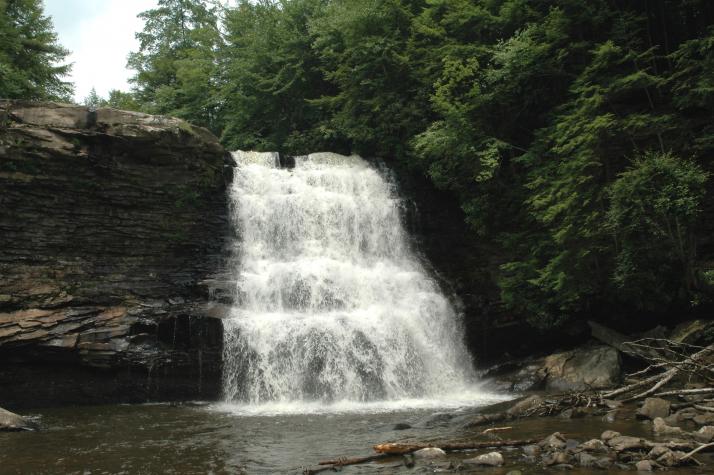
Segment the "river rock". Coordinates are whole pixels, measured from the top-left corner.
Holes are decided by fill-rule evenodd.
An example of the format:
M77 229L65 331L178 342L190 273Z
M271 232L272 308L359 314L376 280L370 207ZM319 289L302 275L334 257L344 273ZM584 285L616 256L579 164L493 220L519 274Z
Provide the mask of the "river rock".
M621 378L621 363L619 354L616 349L605 346L599 346L590 348L582 348L571 351L551 355L545 358L543 365L543 370L546 376L545 381L546 388L552 390L563 390L568 391L573 390L600 389L615 386Z
M592 439L585 442L580 445L580 449L591 452L607 452L608 450L607 446L602 440L596 439Z
M543 397L536 395L531 395L517 402L510 408L506 412L509 416L514 417L520 416L528 411L537 407L543 403Z
M497 452L491 452L489 453L480 455L474 458L466 459L462 461L465 464L473 465L490 466L496 467L497 466L502 466L504 463L504 459L501 453Z
M581 452L576 456L579 466L586 468L594 467L597 461L597 457L593 456L586 452Z
M689 418L695 423L700 426L710 425L714 425L714 413L704 413L702 414L696 414Z
M26 418L1 408L0 409L0 431L12 431L35 430L38 428L36 424Z
M680 427L676 427L667 425L663 418L658 417L653 420L653 430L655 434L660 435L670 435L681 434L684 432Z
M536 457L537 456L541 453L541 448L536 445L527 445L522 448L524 455L532 457Z
M446 456L446 454L443 450L439 448L430 447L415 451L413 454L415 458L428 459L440 458Z
M628 436L617 436L611 438L607 440L607 444L617 452L620 452L632 450L639 450L647 448L647 446L644 440L640 438Z
M643 403L643 404L638 410L636 414L638 418L645 419L663 418L669 416L671 404L670 401L660 398L646 398Z
M553 466L566 464L570 461L570 457L566 452L560 451L554 451L543 456L543 466Z
M557 432L547 437L541 441L538 445L541 449L546 450L563 450L567 447L567 443L565 437L561 433Z
M653 463L649 460L641 460L636 463L636 470L639 471L648 472L652 472L654 469Z
M594 467L602 470L606 470L610 468L612 466L613 462L612 458L606 457L599 457L594 463Z
M601 439L606 442L615 437L617 437L621 435L620 433L615 431L609 430L602 432Z
M707 443L711 442L714 438L714 426L703 426L697 431L693 433L694 438L700 442Z

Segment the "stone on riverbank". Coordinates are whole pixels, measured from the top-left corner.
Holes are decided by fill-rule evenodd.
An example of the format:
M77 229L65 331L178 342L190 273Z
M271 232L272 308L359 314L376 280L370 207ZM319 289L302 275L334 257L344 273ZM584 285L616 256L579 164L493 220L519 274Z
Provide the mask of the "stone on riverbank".
M415 458L427 459L440 458L446 456L446 454L443 450L439 448L430 447L415 451L413 454Z
M671 402L661 398L646 398L642 406L638 410L636 414L639 419L647 419L664 418L670 415Z
M492 452L469 459L462 460L464 464L474 465L489 466L495 467L498 466L502 466L504 463L504 459L501 453L497 452Z
M35 430L39 429L36 424L26 418L1 408L0 409L0 431L14 431Z

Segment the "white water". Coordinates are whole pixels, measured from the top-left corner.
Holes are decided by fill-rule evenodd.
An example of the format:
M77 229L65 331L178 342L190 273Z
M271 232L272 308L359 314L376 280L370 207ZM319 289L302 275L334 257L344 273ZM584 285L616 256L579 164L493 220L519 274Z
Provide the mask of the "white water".
M297 157L295 169L278 169L276 153L234 152L237 165L231 191L233 223L238 232L235 266L236 300L230 317L224 321L224 399L240 413L273 413L343 411L381 411L412 407L451 407L493 400L496 396L481 393L473 384L474 373L462 340L458 314L412 252L400 218L400 200L393 185L359 157L326 153Z

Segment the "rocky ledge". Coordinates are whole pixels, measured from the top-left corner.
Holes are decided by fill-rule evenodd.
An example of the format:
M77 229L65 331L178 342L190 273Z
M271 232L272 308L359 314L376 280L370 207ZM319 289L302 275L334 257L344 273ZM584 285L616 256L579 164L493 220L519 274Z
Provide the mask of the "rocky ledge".
M226 187L232 169L229 156L210 132L177 119L109 109L91 110L62 104L0 101L0 310L0 404L12 408L69 402L96 402L215 397L220 388L222 340L221 311L208 303L211 290L220 273L228 231Z

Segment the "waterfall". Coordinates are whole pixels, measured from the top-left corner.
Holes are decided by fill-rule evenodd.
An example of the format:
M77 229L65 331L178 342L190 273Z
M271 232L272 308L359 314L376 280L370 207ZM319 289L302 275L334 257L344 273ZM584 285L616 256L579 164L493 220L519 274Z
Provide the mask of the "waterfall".
M235 301L229 317L224 320L224 397L227 402L240 403L366 401L431 398L465 386L473 377L473 370L464 345L458 315L437 284L430 277L411 248L401 218L402 202L393 183L360 157L325 153L296 157L293 169L279 168L277 153L238 152L233 153L237 166L231 189L232 219L238 235L235 252Z

